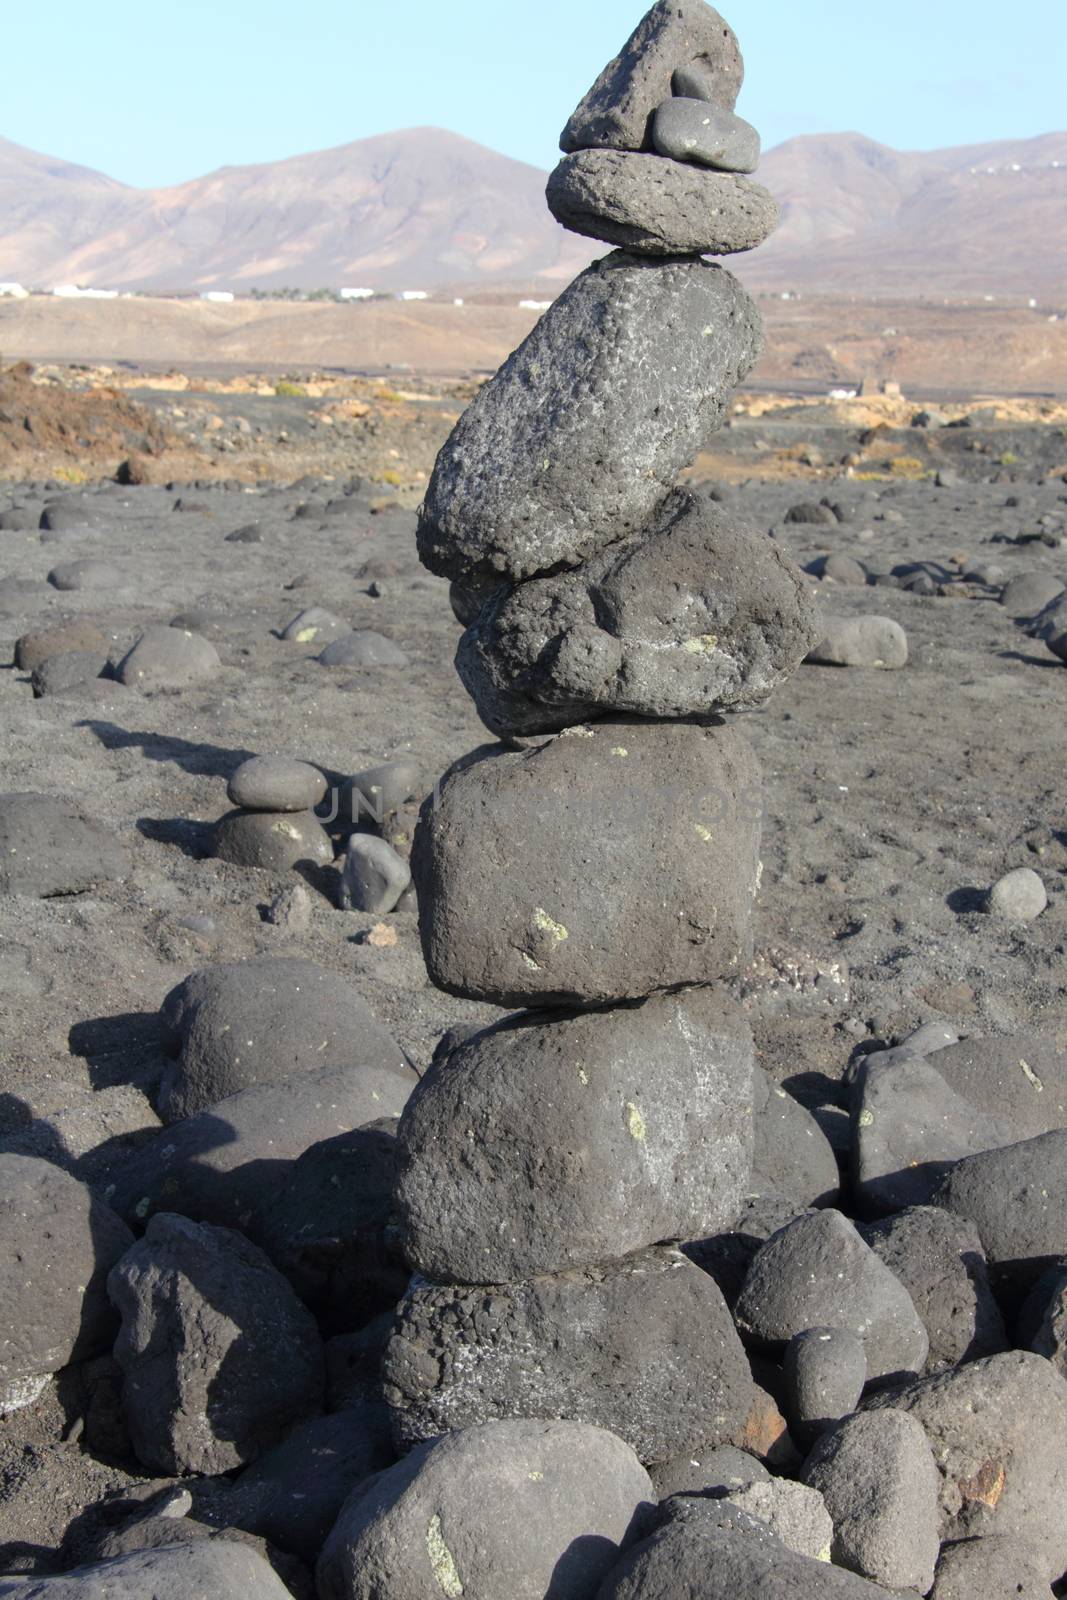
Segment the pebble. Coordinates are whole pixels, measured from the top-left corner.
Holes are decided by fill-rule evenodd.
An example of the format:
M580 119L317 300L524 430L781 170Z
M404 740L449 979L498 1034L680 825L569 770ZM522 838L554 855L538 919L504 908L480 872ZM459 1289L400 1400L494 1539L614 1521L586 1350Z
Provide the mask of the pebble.
M889 1590L821 1560L813 1560L788 1550L766 1525L728 1501L689 1501L677 1498L668 1503L669 1509L685 1508L685 1520L671 1520L657 1532L630 1549L597 1592L597 1600L649 1600L653 1595L667 1600L765 1600L769 1597L801 1597L805 1600L893 1600Z
M755 128L732 112L705 99L675 96L664 100L655 111L652 127L652 140L658 155L682 162L691 162L720 171L745 174L755 171L760 160L760 136Z
M985 1535L942 1546L934 1587L931 1592L931 1600L975 1600L979 1597L1011 1596L1013 1600L1052 1600L1053 1592L1042 1564L1027 1541L1007 1536Z
M313 1568L348 1496L375 1473L389 1468L395 1460L384 1406L371 1402L307 1421L241 1473L235 1480L230 1508L239 1518L241 1526L295 1554Z
M302 609L283 629L280 636L283 640L305 644L311 643L322 644L348 634L351 630L349 625L329 611L319 606Z
M350 632L333 641L323 650L318 659L324 666L363 667L404 667L410 665L409 657L394 641L372 630L359 630Z
M329 1537L319 1567L319 1593L342 1600L431 1600L440 1596L507 1596L507 1600L589 1600L611 1568L652 1492L648 1477L631 1448L607 1431L580 1421L493 1420L423 1445L378 1476L370 1493L353 1495Z
M325 1384L324 1352L314 1320L264 1254L237 1232L161 1212L149 1221L144 1238L130 1248L109 1275L109 1291L122 1321L114 1355L122 1370L124 1411L135 1453L144 1466L167 1475L224 1473L254 1460L322 1407Z
M879 1214L929 1202L936 1187L953 1163L964 1157L1010 1141L1014 1133L1009 1121L980 1112L948 1083L937 1068L936 1060L889 1051L869 1055L862 1060L852 1089L851 1160L854 1195L866 1214Z
M840 1177L836 1158L827 1138L811 1113L757 1067L753 1081L753 1120L754 1130L753 1169L750 1190L751 1194L787 1196L795 1201L797 1210L810 1206L835 1204L839 1194Z
M312 917L312 905L310 893L302 883L294 883L274 897L267 908L266 917L268 922L278 927L288 936L300 938L306 935L310 928Z
M0 1581L0 1595L23 1600L134 1600L184 1600L193 1595L211 1596L211 1600L291 1600L291 1593L263 1555L236 1541L237 1535L232 1540L204 1537L157 1549L137 1550L98 1564L76 1568L62 1575Z
M111 645L107 636L93 624L78 620L73 620L56 626L32 631L21 636L15 644L15 664L20 670L31 673L51 657L72 652L88 653L106 659Z
M355 834L350 837L341 871L339 898L342 909L382 915L394 910L399 900L412 881L409 863L386 841L373 834Z
M846 1328L812 1327L793 1336L786 1348L783 1366L787 1415L791 1434L801 1448L808 1448L820 1435L857 1410L867 1378L867 1361L862 1335Z
M424 782L421 763L411 758L402 758L362 770L345 781L341 788L340 815L342 819L355 825L369 822L381 827L390 815L407 802L421 794Z
M109 563L88 559L83 559L57 565L48 574L47 581L56 589L63 591L106 590L122 590L128 586L128 573Z
M933 1203L975 1224L990 1270L990 1278L1002 1308L1009 1312L1021 1302L1043 1272L1067 1254L1067 1130L1062 1128L1022 1141L968 1156L953 1167L934 1193Z
M236 807L267 812L297 812L313 810L324 798L327 787L326 779L318 769L304 762L283 756L262 755L253 757L241 763L229 779L226 793Z
M50 656L35 667L31 675L31 684L35 698L41 698L57 694L101 676L107 665L107 658L96 653L79 650L73 650Z
M377 1065L411 1078L397 1045L376 1020L356 988L344 978L309 961L288 957L261 957L199 969L170 991L162 1005L163 1020L170 1032L176 1057L168 1062L159 1084L157 1108L165 1122L175 1122L254 1084L272 1083L314 1068Z
M115 674L120 682L147 692L183 688L210 679L220 670L221 662L215 647L207 640L194 633L169 627L148 628L119 664Z
M1033 869L1023 867L1012 870L999 879L988 892L985 908L989 914L1011 921L1021 922L1032 921L1044 911L1048 903L1047 894L1043 880Z
M820 664L888 669L904 668L908 659L908 641L903 628L891 618L876 616L867 616L858 618L825 618L823 622L824 636L819 644L808 653L807 661Z
M305 863L319 867L332 864L334 852L332 841L313 812L242 811L227 812L215 825L213 854L217 858L241 866L283 872Z
M582 236L599 239L639 255L654 257L683 253L725 255L753 249L766 240L778 225L779 211L773 196L759 184L730 172L716 172L684 163L665 161L661 156L610 150L584 150L564 157L549 177L546 194L549 210L563 226Z

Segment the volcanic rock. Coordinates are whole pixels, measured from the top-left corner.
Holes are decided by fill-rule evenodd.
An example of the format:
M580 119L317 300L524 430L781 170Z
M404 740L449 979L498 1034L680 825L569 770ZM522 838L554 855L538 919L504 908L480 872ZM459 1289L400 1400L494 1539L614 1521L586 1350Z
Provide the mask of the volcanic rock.
M616 720L572 730L531 751L484 753L455 766L423 808L411 862L419 899L423 951L432 980L445 991L506 1006L589 1004L644 997L660 988L715 981L742 966L751 953L750 913L757 882L761 797L756 761L740 734L730 727Z
M739 283L726 270L695 258L658 263L615 251L586 270L566 289L463 414L437 458L417 528L420 557L431 571L464 582L485 577L515 581L579 562L644 528L678 476L721 422L728 395L754 363L760 349L759 313Z
M748 528L706 495L678 489L640 536L610 547L578 570L499 590L464 635L457 654L457 668L486 725L499 736L552 732L605 713L622 712L657 718L756 708L794 671L819 636L813 608L801 576L770 539Z

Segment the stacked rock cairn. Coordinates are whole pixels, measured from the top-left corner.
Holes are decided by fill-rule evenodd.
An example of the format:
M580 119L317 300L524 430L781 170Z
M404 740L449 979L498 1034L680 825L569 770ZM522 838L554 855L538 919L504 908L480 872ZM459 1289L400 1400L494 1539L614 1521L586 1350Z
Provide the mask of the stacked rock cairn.
M478 749L448 771L420 818L413 859L425 960L434 983L451 994L520 1010L440 1055L411 1098L400 1125L397 1208L412 1280L384 1358L385 1393L404 1445L497 1417L574 1418L613 1430L648 1464L742 1434L754 1403L751 1372L719 1288L679 1247L732 1227L751 1179L753 1136L753 1040L729 986L751 956L751 912L760 877L761 784L756 760L735 718L762 705L818 639L803 580L768 536L745 527L710 493L678 484L761 350L760 317L737 279L707 258L756 247L778 220L774 199L747 176L758 162L759 135L732 112L744 71L734 32L703 0L659 0L569 119L547 198L565 226L618 247L570 284L460 419L437 461L419 523L419 554L430 571L448 577L463 632L456 666L496 744Z

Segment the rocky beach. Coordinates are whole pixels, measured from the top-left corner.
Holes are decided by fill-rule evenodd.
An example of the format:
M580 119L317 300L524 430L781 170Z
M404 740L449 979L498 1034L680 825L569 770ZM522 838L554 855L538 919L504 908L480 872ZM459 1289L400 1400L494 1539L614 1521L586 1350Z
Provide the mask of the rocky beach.
M457 1600L710 1600L1067 1594L1067 1194L1067 829L1057 797L1067 683L1067 417L1054 400L758 395L744 389L765 337L738 260L773 229L777 204L755 177L760 135L733 111L744 68L734 32L703 0L659 0L567 121L547 200L557 218L609 252L573 280L493 377L159 377L14 365L0 372L0 848L0 1594L26 1600Z

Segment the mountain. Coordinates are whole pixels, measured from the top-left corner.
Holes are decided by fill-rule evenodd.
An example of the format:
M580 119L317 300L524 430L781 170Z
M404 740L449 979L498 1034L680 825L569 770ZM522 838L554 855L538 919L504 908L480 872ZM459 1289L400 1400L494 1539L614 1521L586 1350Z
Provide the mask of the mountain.
M176 187L150 191L130 190L92 173L75 182L77 170L1 145L31 159L0 170L0 275L38 284L66 281L120 288L173 289L352 286L428 288L441 283L541 279L562 285L590 259L590 248L561 229L544 208L544 173L448 132L427 127L374 137L327 151L257 166L229 167Z
M766 153L758 177L777 196L782 208L782 224L767 245L746 261L745 280L757 286L927 295L1001 293L1067 296L1067 133L930 152L898 152L855 133L795 138Z
M597 249L560 229L544 209L544 173L446 131L424 128L389 134L275 163L226 168L188 183L160 190L134 190L100 174L0 141L0 277L46 287L61 282L157 290L343 285L430 289L442 285L543 284L546 292L565 283ZM758 176L782 203L782 227L766 246L736 263L746 282L757 288L935 297L988 294L1067 296L1067 133L932 152L898 152L852 133L796 138L766 153Z

